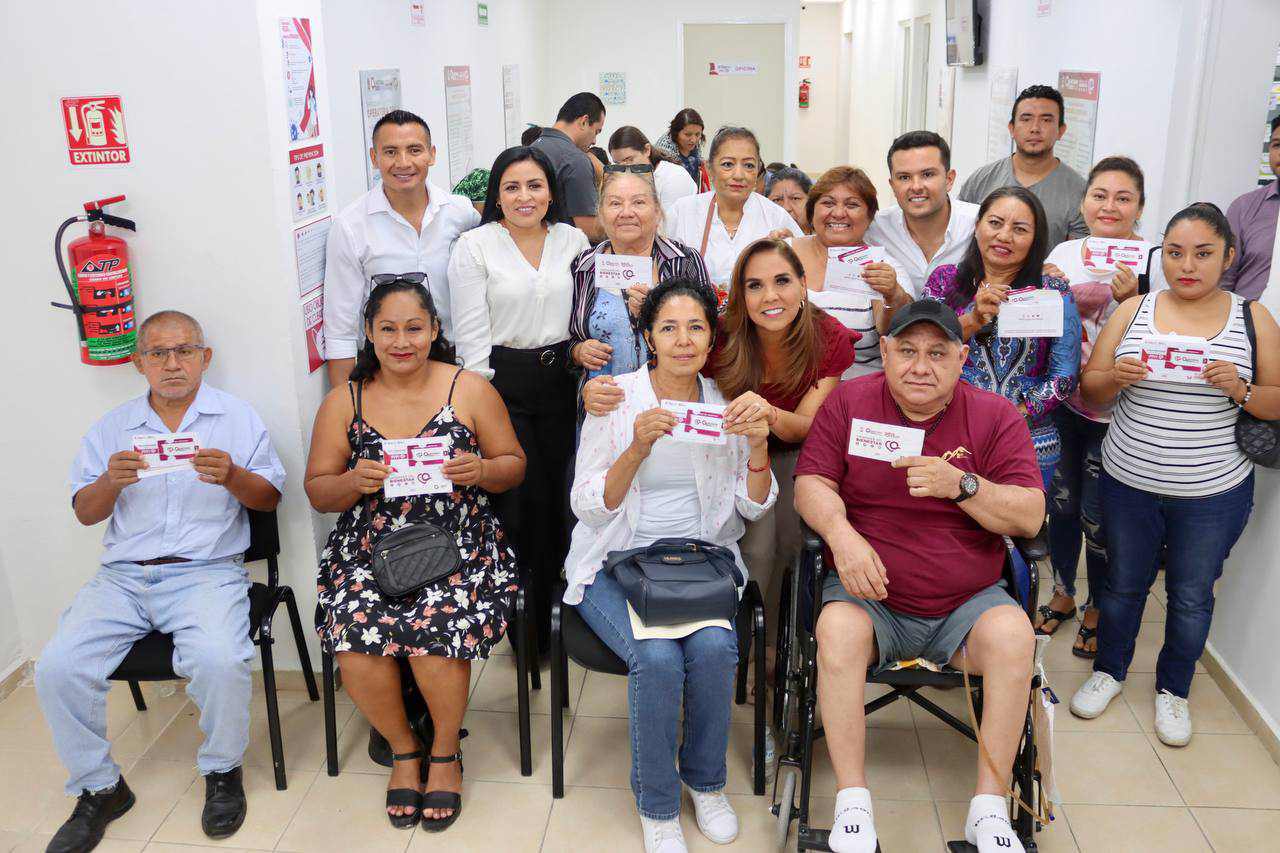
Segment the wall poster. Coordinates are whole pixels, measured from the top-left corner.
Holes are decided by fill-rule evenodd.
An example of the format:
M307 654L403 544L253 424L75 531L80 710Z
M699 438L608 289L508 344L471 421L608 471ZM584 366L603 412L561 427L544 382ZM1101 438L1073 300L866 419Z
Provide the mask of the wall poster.
M507 148L519 145L523 130L521 117L519 75L519 65L515 64L502 65L502 82L504 117L504 128Z
M1270 166L1268 149L1271 135L1270 123L1280 114L1280 46L1278 44L1272 80L1270 84L1267 101L1266 119L1263 132L1263 149L1258 177L1258 185L1265 185L1277 179Z
M1059 71L1058 88L1064 99L1067 130L1055 147L1055 153L1061 161L1069 166L1082 176L1087 175L1092 168L1100 92L1100 72Z
M474 159L474 149L471 92L470 66L445 66L443 70L445 89L445 108L449 162L450 185L454 186L471 170Z
M990 162L1009 156L1012 151L1012 141L1008 128L1013 107L1018 91L1018 67L1004 67L990 69L990 86L986 160Z
M371 133L374 127L381 117L401 106L401 81L399 69L359 70L359 82L364 136L366 144L365 149L361 151L365 164L367 189L371 189L381 181L380 172L373 165L368 155L368 150L372 145Z
M298 222L327 211L326 184L326 169L323 146L318 144L290 151L288 175L293 221Z
M315 138L320 134L310 23L309 18L280 18L279 22L281 38L283 69L290 141L295 141Z
M607 105L625 105L627 96L626 76L625 72L600 72L599 77L599 89L601 100Z

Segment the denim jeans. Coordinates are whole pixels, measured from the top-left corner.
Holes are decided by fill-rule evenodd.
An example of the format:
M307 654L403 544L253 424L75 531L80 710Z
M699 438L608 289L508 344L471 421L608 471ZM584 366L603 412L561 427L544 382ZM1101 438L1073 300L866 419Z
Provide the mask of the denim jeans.
M632 759L631 783L640 815L655 820L670 820L680 815L681 781L696 791L718 791L726 785L726 758L734 683L738 654L735 631L709 626L681 639L635 639L631 629L625 595L612 575L601 572L587 588L577 611L603 642L629 666L628 693ZM683 735L677 744L682 703L684 708ZM677 746L679 761L678 775L676 770Z
M241 764L248 740L253 645L249 637L248 574L239 562L200 562L149 566L127 563L106 564L76 595L36 664L35 686L59 756L70 774L65 790L71 795L108 788L117 782L121 768L111 759L106 722L107 677L115 670L135 642L153 630L174 634L173 671L190 680L186 691L200 709L200 728L206 737L196 756L200 774L230 771Z
M1101 471L1101 446L1109 424L1089 420L1065 406L1059 406L1053 413L1059 432L1062 450L1049 493L1049 536L1050 556L1055 576L1068 595L1075 597L1077 571L1083 534L1090 599L1095 601L1105 586L1108 568L1097 480Z
M1167 606L1164 643L1157 662L1156 691L1165 690L1184 698L1188 695L1196 661L1201 657L1209 631L1214 605L1214 584L1221 574L1224 561L1246 525L1253 503L1254 474L1238 485L1220 494L1196 498L1174 498L1136 489L1119 482L1103 470L1099 485L1110 565L1105 591L1096 599L1101 611L1099 627L1099 652L1093 668L1123 681L1131 662L1147 595L1155 578L1162 545L1167 546L1166 578Z

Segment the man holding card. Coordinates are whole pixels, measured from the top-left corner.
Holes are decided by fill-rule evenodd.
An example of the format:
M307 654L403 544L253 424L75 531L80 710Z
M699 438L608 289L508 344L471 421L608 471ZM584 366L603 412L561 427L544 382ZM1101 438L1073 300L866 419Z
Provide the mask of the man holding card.
M108 823L131 809L135 799L111 756L106 733L107 675L115 670L135 641L156 629L174 636L174 672L189 680L186 691L200 709L204 739L196 763L207 784L202 826L208 837L223 838L236 832L247 814L240 767L248 740L250 692L249 580L241 558L250 541L246 508L270 512L278 504L286 475L260 418L248 404L201 381L212 355L197 321L178 311L161 311L141 324L134 364L150 385L149 392L107 413L87 432L71 469L72 506L77 519L87 527L107 520L101 566L95 576L78 592L36 664L36 688L60 758L70 773L66 793L80 796L75 811L50 842L49 851L88 851L98 844Z
M873 853L877 846L865 767L864 683L868 667L921 658L984 676L983 737L992 762L979 759L977 788L966 820L966 838L983 853L1023 850L1009 824L1004 800L1029 696L1034 637L1025 613L999 583L1007 550L1002 536L1033 536L1043 523L1045 496L1027 424L1008 400L959 380L968 353L955 312L928 299L898 310L881 342L884 372L847 381L830 395L815 418L796 468L796 508L831 549L831 567L816 628L821 710L838 787L831 850Z

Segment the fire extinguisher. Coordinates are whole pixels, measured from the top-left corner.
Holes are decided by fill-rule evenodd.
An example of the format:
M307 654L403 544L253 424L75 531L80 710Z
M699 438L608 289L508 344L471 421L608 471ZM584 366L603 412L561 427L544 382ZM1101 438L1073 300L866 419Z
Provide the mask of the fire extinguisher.
M799 88L799 108L807 109L810 105L811 80L805 77L801 82Z
M72 311L77 321L81 362L91 365L117 365L129 362L135 350L137 334L134 307L134 298L127 244L122 238L105 234L105 225L136 231L136 222L106 213L105 206L123 201L125 195L87 202L83 205L85 214L69 218L58 228L55 238L55 258L71 304L51 302L52 306ZM89 233L74 240L67 246L67 260L70 265L70 274L62 256L62 240L67 228L77 222L88 222Z

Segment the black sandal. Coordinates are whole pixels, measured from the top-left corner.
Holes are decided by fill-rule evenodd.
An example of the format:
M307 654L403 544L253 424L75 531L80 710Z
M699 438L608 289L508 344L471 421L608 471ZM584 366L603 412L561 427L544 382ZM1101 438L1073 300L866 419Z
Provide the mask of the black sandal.
M386 807L413 807L415 812L397 815L387 812L388 819L393 827L400 829L413 828L421 818L423 803L423 794L417 790L402 788L388 789L386 796ZM420 748L412 752L392 755L392 761L405 761L424 758L423 750Z
M1085 659L1094 660L1097 656L1097 649L1091 650L1084 647L1089 641L1095 639L1097 635L1097 629L1088 627L1082 623L1078 632L1077 638L1080 642L1080 646L1072 645L1072 651L1073 655Z
M1038 613L1041 617L1041 624L1035 628L1035 633L1044 636L1052 636L1064 623L1077 615L1077 611L1074 607L1071 611L1055 611L1048 604L1038 607ZM1052 630L1045 630L1043 625L1051 619L1056 621Z
M422 809L453 809L452 814L443 818L429 818L424 815L421 819L421 827L427 832L440 832L452 825L460 815L462 804L461 793L442 791L429 791L422 796ZM461 749L449 756L430 756L428 760L430 764L444 764L458 762L460 774L463 770Z

